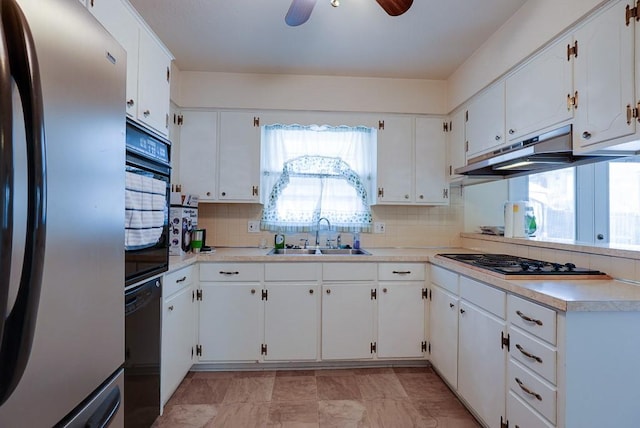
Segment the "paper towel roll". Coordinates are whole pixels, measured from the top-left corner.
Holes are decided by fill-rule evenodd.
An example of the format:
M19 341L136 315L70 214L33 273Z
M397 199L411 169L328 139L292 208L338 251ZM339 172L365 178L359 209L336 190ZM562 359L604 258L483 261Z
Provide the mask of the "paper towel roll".
M512 228L513 237L518 238L526 237L525 226L525 215L527 203L526 201L518 201L513 203L513 224Z
M504 205L504 237L513 237L513 206L514 208L513 202L506 202Z

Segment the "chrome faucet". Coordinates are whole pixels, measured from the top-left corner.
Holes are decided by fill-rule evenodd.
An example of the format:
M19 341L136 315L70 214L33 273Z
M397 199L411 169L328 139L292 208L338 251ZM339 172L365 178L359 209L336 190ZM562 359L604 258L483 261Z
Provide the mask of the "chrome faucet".
M318 246L319 246L319 234L320 222L323 220L325 220L330 230L331 226L330 221L325 217L323 217L319 219L317 223L316 228L315 245Z

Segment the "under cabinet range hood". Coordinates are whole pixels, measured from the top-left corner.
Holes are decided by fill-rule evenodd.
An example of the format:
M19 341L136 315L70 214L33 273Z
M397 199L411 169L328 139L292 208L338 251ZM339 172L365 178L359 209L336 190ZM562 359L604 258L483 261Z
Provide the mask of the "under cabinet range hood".
M456 169L454 173L474 177L510 178L556 169L618 158L619 156L594 156L574 155L572 148L572 128L570 124L560 128L520 142L507 146L471 159L466 166Z

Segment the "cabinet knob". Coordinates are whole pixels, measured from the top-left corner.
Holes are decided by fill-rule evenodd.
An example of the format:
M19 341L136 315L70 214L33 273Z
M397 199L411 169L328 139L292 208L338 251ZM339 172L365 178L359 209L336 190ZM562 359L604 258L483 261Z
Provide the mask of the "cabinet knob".
M310 289L309 292L309 294L314 294L314 290L312 289Z
M404 197L405 199L409 199L409 195L407 194L405 194Z
M516 134L514 133L517 132L513 129L509 129L509 131L508 131L510 135Z
M133 107L135 103L133 99L128 99L126 103L128 107Z
M211 192L206 192L207 197L208 196L211 196Z
M419 195L419 199L422 199L420 200L424 199L424 195Z
M169 312L170 311L173 311L174 310L174 306L172 305L168 307Z
M500 135L496 135L495 138L496 141L500 141L501 140L501 136Z
M224 196L222 197L226 196L226 192L221 192L221 196Z
M590 132L586 131L585 130L582 134L582 138L586 140L590 139L592 135Z
M382 292L383 290L383 293L387 293L388 289L387 288L383 288Z
M251 289L251 291L250 291L252 295L256 293L256 290L255 289Z
M466 311L465 310L461 308L460 311L461 314L464 314Z
M147 117L150 115L150 110L145 110L143 113L144 116Z
M449 307L452 308L456 307L455 306L453 303L449 303Z
M326 294L331 294L331 290L329 289L327 289L326 292Z

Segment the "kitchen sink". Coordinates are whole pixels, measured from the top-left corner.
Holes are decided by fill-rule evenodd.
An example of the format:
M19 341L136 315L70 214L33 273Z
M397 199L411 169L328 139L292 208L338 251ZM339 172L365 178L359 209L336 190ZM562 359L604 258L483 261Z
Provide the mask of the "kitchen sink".
M314 249L306 249L287 248L283 249L273 249L266 255L372 255L368 251L361 249L337 249L339 248L332 249L326 248L322 248L318 250Z

